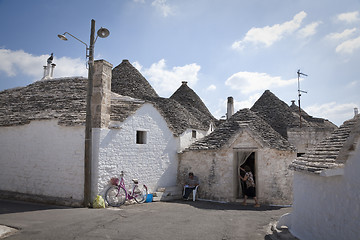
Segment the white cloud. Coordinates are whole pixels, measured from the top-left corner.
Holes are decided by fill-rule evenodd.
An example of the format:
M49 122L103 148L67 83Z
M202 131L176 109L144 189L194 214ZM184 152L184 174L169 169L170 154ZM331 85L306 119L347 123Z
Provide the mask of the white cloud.
M163 58L160 61L151 65L150 68L146 68L142 67L139 63L134 63L134 65L151 83L151 84L159 94L163 96L171 94L178 88L180 87L182 81L187 81L189 86L194 86L198 80L198 72L200 71L201 67L195 63L184 65L186 66L178 66L171 69L167 69L166 62Z
M212 91L216 90L216 86L212 84L213 85L211 85L205 90L208 91Z
M355 51L359 49L360 49L360 37L356 37L358 38L348 40L338 45L335 50L337 53L346 54L351 54Z
M357 11L353 11L355 12L350 12L344 13L337 15L337 19L341 21L343 21L347 23L353 23L359 21L360 21L359 14L359 12Z
M246 108L251 108L255 102L259 99L261 95L260 93L256 93L256 94L249 96L248 99L243 100L238 102L236 98L234 98L234 113L235 113L240 110ZM226 117L227 107L227 99L221 99L218 101L217 108L216 110L215 110L213 115L217 118Z
M276 76L274 77L269 75L265 73L251 72L239 72L234 74L226 80L225 85L229 86L235 90L239 90L243 93L247 94L256 91L269 89L271 87L280 87L289 85L297 83L297 79L284 80L280 77Z
M305 106L305 111L309 114L315 116L324 118L328 119L334 123L338 125L340 125L345 121L352 118L354 115L354 109L355 107L359 107L359 105L355 103L347 103L339 104L335 102L329 102L331 103L320 104L316 104L306 107Z
M356 28L351 28L353 29L345 29L343 32L339 33L331 33L326 36L327 39L336 40L340 40L345 39L351 36L356 30Z
M152 6L153 6L161 12L164 17L175 14L174 13L174 8L167 3L167 0L156 0L152 2Z
M40 80L43 76L43 66L46 65L46 61L49 55L45 55L35 56L31 54L27 53L22 50L13 51L8 49L0 49L0 72L4 72L8 77L14 77L20 74L34 78L34 80ZM82 76L87 77L87 71L85 61L78 59L73 59L65 57L59 58L54 57L54 61L53 61L56 65L54 73L54 77Z
M251 108L255 102L259 99L261 95L260 93L256 93L256 94L250 96L246 99L242 101L236 101L235 99L234 103L235 107L235 111L237 111L244 108Z
M316 21L318 22L314 22L307 25L303 28L298 31L298 35L303 38L306 38L315 34L316 34L317 27L323 22L319 21Z
M294 16L292 20L280 24L276 24L271 26L266 26L262 28L258 28L254 27L250 29L242 40L236 41L232 44L232 48L238 50L242 50L247 43L252 43L256 45L265 45L266 48L272 45L276 42L280 40L285 36L292 33L298 29L299 29L303 20L307 15L303 10Z

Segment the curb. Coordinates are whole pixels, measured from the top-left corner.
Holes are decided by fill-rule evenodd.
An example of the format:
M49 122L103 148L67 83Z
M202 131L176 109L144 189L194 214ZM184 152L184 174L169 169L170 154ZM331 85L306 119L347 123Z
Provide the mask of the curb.
M0 239L7 237L17 232L18 230L19 229L12 228L7 226L1 225L0 226Z

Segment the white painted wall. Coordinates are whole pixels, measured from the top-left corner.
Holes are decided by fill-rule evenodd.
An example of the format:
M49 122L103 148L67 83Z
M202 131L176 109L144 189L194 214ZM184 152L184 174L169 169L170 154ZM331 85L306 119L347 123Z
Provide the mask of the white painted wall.
M164 119L152 104L145 104L137 110L135 114L126 119L124 122L114 124L120 126L120 129L93 129L93 133L94 139L93 143L94 171L96 182L94 182L94 190L102 194L110 178L115 176L119 177L120 171L125 171L125 182L130 185L132 178L137 178L141 183L146 184L153 192L159 187L173 186L176 185L178 161L176 153L179 145L179 141L169 129ZM136 130L147 131L147 144L136 144Z
M181 134L179 138L179 142L180 142L178 150L179 152L182 151L196 141L204 137L210 133L210 131L207 131L209 132L193 129L188 129ZM196 132L196 138L193 138L192 135L192 131L195 130Z
M303 240L308 240L315 239L319 240L338 239L358 239L360 235L359 221L360 211L360 143L357 143L357 150L347 161L344 170L344 175L340 176L324 177L298 172L294 173L294 197L293 210L291 214L291 223L290 230L292 234Z
M27 125L8 127L0 127L0 190L16 192L29 194L63 198L82 201L83 200L84 170L84 127L65 127L57 125L57 120L44 120L40 121L33 121Z

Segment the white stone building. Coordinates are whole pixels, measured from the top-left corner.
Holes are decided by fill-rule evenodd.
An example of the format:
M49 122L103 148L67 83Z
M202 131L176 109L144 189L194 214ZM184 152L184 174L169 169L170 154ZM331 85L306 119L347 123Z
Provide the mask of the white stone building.
M109 179L124 170L126 182L130 184L130 178L137 178L152 189L176 185L178 164L177 152L209 133L213 127L213 117L193 114L184 105L173 99L160 98L143 77L127 60L112 70L112 65L103 60L95 61L94 85L92 103L92 143L92 199L97 194L102 193ZM65 78L39 81L24 87L0 91L0 189L2 196L19 194L23 197L44 199L48 202L70 205L80 205L84 199L84 150L87 79L81 78ZM111 78L116 92L116 86L124 90L132 89L133 93L121 95L111 90ZM180 87L190 91L185 83ZM180 91L186 97L186 91ZM125 86L130 83L134 86Z
M359 173L360 169L360 115L356 115L353 119L347 121L338 129L334 131L330 137L324 140L313 149L309 151L304 155L296 159L289 167L295 171L294 176L294 202L291 214L285 216L279 221L280 225L287 225L293 235L303 240L308 240L315 239L319 240L326 239L358 239L360 235L359 221L360 211L360 177Z
M199 177L200 182L199 193L199 198L224 201L235 201L242 198L241 184L239 180L239 167L245 165L249 166L254 174L256 185L256 194L261 203L272 204L288 204L292 202L292 173L288 168L289 164L295 159L296 155L295 149L290 143L274 130L268 124L249 109L242 109L204 138L194 143L180 154L179 159L179 182L184 182L188 172L192 172Z

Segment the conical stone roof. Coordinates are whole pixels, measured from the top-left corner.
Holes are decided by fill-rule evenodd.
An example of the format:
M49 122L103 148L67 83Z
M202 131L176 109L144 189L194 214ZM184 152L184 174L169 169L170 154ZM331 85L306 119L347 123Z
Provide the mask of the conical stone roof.
M287 138L287 127L293 126L296 121L296 117L294 116L293 112L287 104L281 100L270 91L266 90L258 100L254 104L251 109L254 112L269 124L279 133L284 137Z
M231 138L237 134L243 129L248 128L252 132L253 136L257 138L270 147L275 149L289 151L295 151L295 148L284 138L262 119L249 109L242 109L237 112L227 121L223 123L217 128L213 132L202 139L192 144L187 150L209 150L220 149L229 142Z
M159 97L156 92L149 83L135 67L127 60L123 60L121 64L120 64L112 70L112 76L111 91L121 95L139 99L145 99L148 97Z
M210 122L215 122L216 120L210 112L199 96L186 84L188 83L184 81L180 87L176 90L170 98L178 102L183 106L194 116L198 119L202 119L201 120L205 125L209 126Z
M289 106L270 91L266 90L260 98L256 101L251 109L253 111L264 120L269 124L279 133L284 137L287 138L287 132L288 128L299 128L300 124L300 120L299 109L294 102ZM311 116L301 109L301 127L309 127L325 129L332 131L338 127L326 119L320 118L316 118Z
M359 141L360 135L360 115L356 115L353 119L346 121L327 138L322 141L303 155L295 159L292 163L289 168L296 171L303 171L312 173L316 174L320 174L323 170L343 167L346 162L348 156L349 156L348 152L355 150L356 143Z

